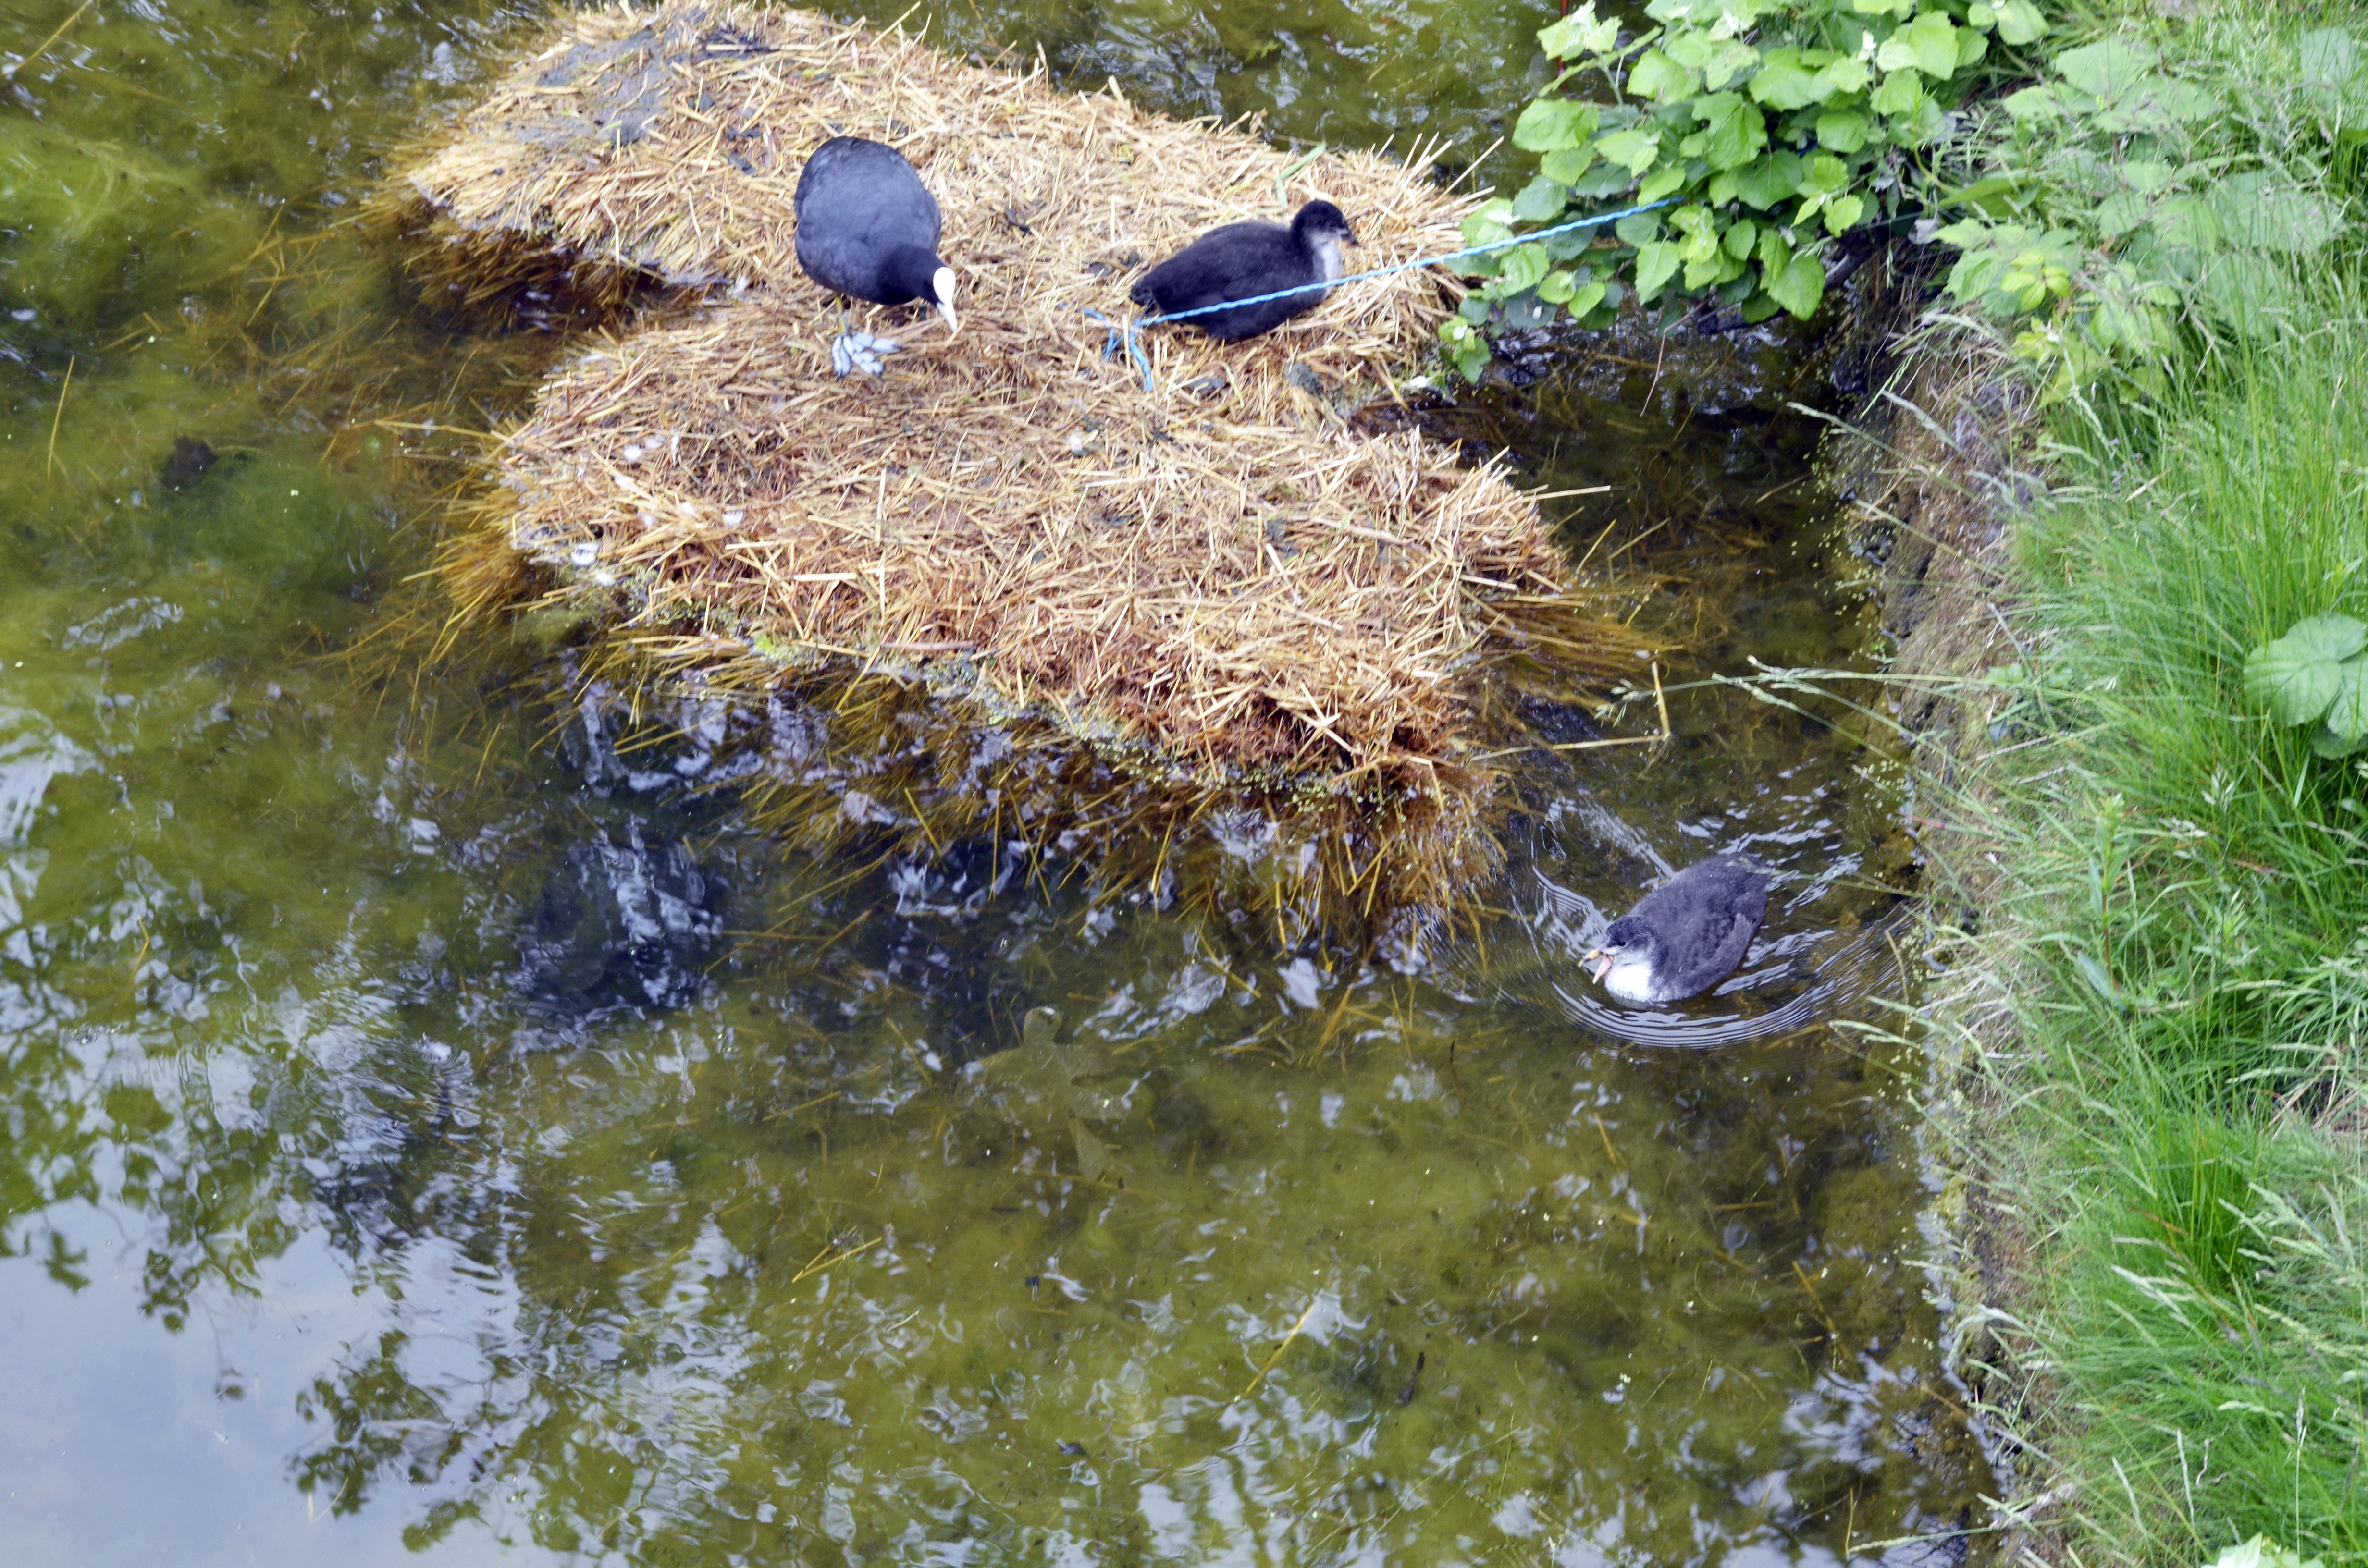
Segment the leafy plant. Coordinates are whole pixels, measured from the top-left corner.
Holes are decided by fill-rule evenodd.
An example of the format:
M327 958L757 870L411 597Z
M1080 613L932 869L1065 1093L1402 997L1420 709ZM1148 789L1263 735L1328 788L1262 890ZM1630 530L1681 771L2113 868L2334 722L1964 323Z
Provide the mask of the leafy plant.
M2361 141L2368 53L2341 28L2303 33L2292 65L2261 52L2239 63L2198 48L2174 65L2154 44L2118 34L2055 56L2044 80L2007 97L1973 179L1934 199L1966 214L1933 235L1963 252L1947 279L1948 293L2002 321L2030 318L2014 343L2020 356L2052 366L2048 392L2059 397L2117 369L2146 392L2160 392L2186 334L2263 338L2298 308L2296 267L2322 255L2340 233L2343 211L2329 185L2335 164Z
M2340 757L2368 745L2368 625L2349 615L2332 613L2305 618L2279 638L2252 651L2246 660L2245 679L2248 696L2266 706L2278 722L2288 725L2321 724L2312 737L2313 749L2323 757Z
M1468 377L1486 361L1486 324L1537 325L1560 312L1590 325L1604 324L1631 290L1642 303L1681 303L1712 295L1756 322L1783 311L1806 318L1824 297L1823 255L1831 240L1873 217L1896 215L1906 191L1907 152L1933 142L1995 40L2015 47L2036 41L2046 27L2032 0L1650 0L1645 15L1658 25L1629 37L1590 0L1537 35L1562 72L1516 121L1513 144L1540 156L1539 173L1515 196L1490 203L1465 222L1466 244L1477 244L1538 231L1542 237L1479 258L1472 269L1489 279L1440 330L1446 350ZM1572 219L1663 201L1670 205L1599 228L1551 233ZM1601 86L1601 99L1560 96L1580 78Z

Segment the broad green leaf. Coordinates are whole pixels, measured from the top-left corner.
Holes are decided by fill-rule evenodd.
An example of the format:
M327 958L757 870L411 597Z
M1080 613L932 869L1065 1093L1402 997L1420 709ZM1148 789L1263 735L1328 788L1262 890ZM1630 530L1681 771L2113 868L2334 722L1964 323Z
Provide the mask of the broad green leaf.
M1566 189L1561 184L1542 176L1529 183L1516 197L1513 204L1515 215L1528 222L1543 224L1550 222L1563 211L1566 204Z
M1546 177L1566 187L1574 183L1595 161L1598 152L1591 144L1550 152L1541 160L1541 172Z
M2009 224L1993 226L1978 220L1966 219L1943 226L1935 232L1935 239L1966 252L1992 249L2019 244L2028 231L2020 225Z
M2157 60L2157 51L2115 34L2097 43L2066 51L2055 57L2055 67L2065 80L2096 98L2116 98L2125 94L2153 71Z
M2158 205L2151 225L2162 243L2174 248L2207 252L2216 249L2222 242L2223 234L2216 212L2207 199L2199 197L2176 197Z
M1675 63L1702 74L1703 86L1710 91L1721 89L1739 74L1760 62L1759 50L1738 39L1719 37L1714 33L1691 29L1674 32L1665 39L1661 46Z
M2171 186L2179 176L2169 165L2156 160L2130 159L2121 165L2118 171L2122 181L2133 190L2151 195L2165 189Z
M1781 269L1766 272L1762 285L1769 295L1796 318L1805 320L1815 312L1822 299L1824 289L1823 267L1816 256L1795 255Z
M1751 207L1763 211L1775 208L1794 195L1804 176L1803 160L1796 154L1782 149L1732 172L1736 195Z
M2059 96L2045 85L2035 85L2008 95L2003 104L2010 117L2020 122L2061 119L2070 111Z
M1892 15L1905 17L1913 11L1916 0L1851 0L1851 9L1859 14L1871 16Z
M2009 46L2020 47L2035 41L2046 32L2047 25L2032 0L2004 0L2004 4L1994 4L1998 36Z
M1661 214L1657 211L1632 214L1617 221L1613 226L1615 235L1621 243L1638 247L1658 237L1663 225Z
M1581 318L1592 312L1605 300L1608 286L1600 280L1578 286L1565 305L1568 314L1575 318Z
M1782 306L1762 289L1747 299L1740 312L1747 324L1757 324L1778 313Z
M1542 98L1528 105L1516 122L1511 137L1516 147L1541 153L1574 148L1584 144L1598 129L1600 114L1595 105L1562 98Z
M1863 197L1854 193L1835 197L1827 205L1824 215L1827 230L1832 234L1840 235L1858 223L1863 213L1865 204Z
M1681 244L1667 242L1651 242L1638 247L1635 267L1634 285L1640 301L1649 303L1677 273L1683 260Z
M2323 248L2338 231L2340 216L2332 205L2300 188L2274 185L2269 176L2256 170L2231 176L2206 198L2227 242L2239 247L2298 256L2312 255Z
M1984 248L1965 250L1953 266L1946 283L1947 291L1954 298L1970 302L1980 301L1991 291L2003 267L2003 257L1995 250Z
M1701 90L1701 74L1678 62L1657 47L1648 50L1630 69L1627 85L1632 93L1658 101L1668 102L1690 98Z
M1821 101L1829 101L1838 97L1847 97L1863 91L1873 79L1871 69L1865 62L1854 56L1848 56L1835 60L1818 72Z
M1486 244L1508 237L1510 232L1504 222L1493 220L1485 210L1468 215L1463 220L1461 227L1464 243L1468 247ZM1511 216L1508 205L1505 216Z
M1987 33L1997 25L1996 9L1991 0L1971 0L1966 8L1965 24L1968 28Z
M1696 100L1693 111L1704 125L1702 153L1713 170L1739 169L1769 146L1764 116L1759 107L1738 94L1720 92Z
M2212 258L2196 281L2196 294L2214 317L2242 335L2257 339L2270 337L2280 320L2293 314L2299 301L2288 265L2272 256L2257 252L2227 252Z
M2340 666L2342 677L2336 695L2326 713L2326 722L2329 731L2347 742L2355 741L2368 733L2368 660L2352 659Z
M1885 69L1899 69L1910 64L1934 79L1945 80L1953 74L1958 63L1958 31L1944 13L1935 10L1923 12L1906 27L1896 30L1877 53L1877 64ZM1907 56L1896 65L1884 58L1893 45L1905 44Z
M1938 139L1947 129L1948 118L1936 99L1928 94L1920 97L1918 105L1912 113L1904 117L1895 117L1890 124L1891 139L1904 146L1913 147L1926 145Z
M2155 75L2140 82L2118 105L2097 111L2095 126L2111 133L2157 132L2178 125L2209 119L2224 110L2220 95L2199 84Z
M1816 122L1816 134L1820 146L1831 152L1847 153L1858 151L1865 145L1870 132L1870 123L1864 115L1855 110L1828 110L1819 115Z
M2116 238L2139 227L2151 217L2151 203L2142 195L2133 191L2123 191L2110 197L2097 208L2094 221L2099 233L2107 238Z
M1917 72L1898 69L1886 75L1870 97L1870 107L1877 112L1887 116L1901 117L1913 114L1923 100L1924 95Z
M1764 273L1774 273L1789 264L1793 254L1781 229L1771 224L1762 229L1758 248L1759 257Z
M2362 51L2357 40L2342 27L2306 31L2299 40L2301 74L2306 82L2339 86L2349 84L2361 70Z
M1770 60L1752 78L1748 87L1752 97L1759 103L1782 111L1800 108L1831 97L1834 90L1819 74L1804 70L1793 60Z
M1504 254L1501 274L1504 293L1513 293L1535 288L1545 277L1550 267L1550 259L1542 244L1531 243L1514 247Z
M1669 214L1671 227L1693 241L1703 242L1693 253L1702 254L1715 244L1716 219L1706 206L1689 205L1678 209Z
M1840 158L1827 153L1816 153L1805 159L1797 187L1798 194L1806 197L1841 192L1849 186L1849 168Z
M1988 47L1987 36L1968 28L1960 28L1957 33L1956 70L1962 71L1978 63L1987 57Z
M1588 2L1536 34L1541 47L1550 58L1561 60L1609 52L1615 47L1619 25L1617 17L1596 18L1594 0Z
M1570 269L1557 268L1548 273L1536 286L1537 297L1550 303L1565 304L1572 298L1577 287L1574 273Z
M1728 254L1739 259L1750 256L1757 244L1759 227L1751 219L1738 219L1728 227L1722 237L1722 244Z
M1605 160L1627 168L1632 175L1641 175L1656 161L1659 153L1660 139L1657 130L1647 125L1602 134L1596 139L1595 146Z
M2311 746L2315 755L2328 760L2340 760L2353 755L2368 745L2368 735L2347 740L2335 734L2331 730L2322 727L2311 736ZM2320 1560L2313 1559L2311 1562L2317 1565Z
M1668 165L1655 170L1644 179L1637 188L1636 197L1639 203L1651 203L1673 194L1685 183L1686 170L1682 165Z
M2281 723L2305 724L2320 719L2335 700L2344 679L2344 665L2368 646L2368 628L2355 618L2339 613L2313 616L2299 622L2284 635L2253 651L2245 661L2245 686L2249 698L2267 706Z

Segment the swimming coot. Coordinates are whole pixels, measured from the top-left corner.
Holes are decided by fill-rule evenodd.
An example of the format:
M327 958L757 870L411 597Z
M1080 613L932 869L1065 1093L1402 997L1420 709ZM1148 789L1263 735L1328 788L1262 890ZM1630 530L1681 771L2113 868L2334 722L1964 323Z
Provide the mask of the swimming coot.
M890 145L857 137L836 137L821 144L806 162L795 195L795 255L804 272L825 288L870 302L892 306L917 299L931 301L953 331L960 325L953 302L955 276L936 253L942 228L939 208L907 159Z
M1659 1003L1691 997L1714 985L1736 969L1765 913L1768 881L1765 872L1747 859L1722 857L1695 863L1642 898L1629 914L1611 923L1585 960L1612 997L1633 1004Z
M1342 211L1329 201L1313 200L1302 207L1289 224L1246 221L1215 228L1148 270L1134 285L1130 295L1136 303L1171 316L1230 301L1332 281L1343 275L1340 245L1359 243ZM1309 287L1304 293L1191 318L1190 323L1222 341L1236 341L1264 334L1320 303L1329 290Z

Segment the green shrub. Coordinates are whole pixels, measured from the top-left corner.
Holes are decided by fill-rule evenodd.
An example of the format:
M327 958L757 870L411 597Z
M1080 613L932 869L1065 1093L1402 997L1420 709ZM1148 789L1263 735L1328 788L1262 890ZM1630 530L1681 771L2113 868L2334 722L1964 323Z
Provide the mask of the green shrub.
M2192 347L2269 338L2302 308L2304 268L2323 265L2344 230L2346 170L2368 132L2368 52L2341 27L2280 30L2237 14L2174 34L2169 50L2136 33L2117 33L2055 56L2042 80L2006 97L1970 140L1964 184L1932 193L1932 205L1963 213L1935 236L1962 251L1946 282L1949 294L2000 320L2025 319L2015 350L2049 371L2048 393L2060 398L2111 376L2158 397Z
M1498 251L1473 267L1489 280L1440 331L1447 351L1468 376L1486 360L1484 324L1533 324L1562 312L1588 325L1604 324L1631 290L1645 305L1713 296L1756 322L1783 311L1806 318L1824 296L1823 255L1832 239L1872 219L1895 217L1910 199L1910 153L1941 137L1952 108L1979 74L1994 41L2021 47L2042 37L2045 25L2032 0L1651 0L1645 12L1656 25L1622 43L1620 23L1589 2L1537 35L1542 48L1565 69L1515 124L1513 144L1540 156L1539 172L1517 195L1492 203L1466 222L1467 244L1479 244L1617 209L1669 200L1666 209ZM1572 82L1601 86L1600 100L1560 96Z

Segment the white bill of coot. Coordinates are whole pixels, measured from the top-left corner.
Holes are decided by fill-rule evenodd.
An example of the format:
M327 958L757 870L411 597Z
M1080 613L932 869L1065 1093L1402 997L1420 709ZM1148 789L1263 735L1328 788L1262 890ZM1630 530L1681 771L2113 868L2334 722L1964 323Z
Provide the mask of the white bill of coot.
M1138 304L1168 316L1281 290L1333 282L1343 275L1341 246L1359 243L1343 212L1329 201L1313 200L1301 207L1289 224L1253 221L1218 226L1152 267L1133 285L1130 297ZM1329 291L1309 287L1305 292L1193 317L1187 323L1224 342L1257 336L1316 306Z
M1692 864L1642 898L1628 914L1611 922L1584 960L1608 993L1617 1000L1640 1006L1679 1000L1707 991L1736 970L1765 914L1769 877L1760 868L1739 857L1720 857Z
M921 299L933 304L953 333L960 325L953 301L956 276L937 254L943 226L939 208L909 161L892 146L867 139L841 136L824 142L807 160L795 193L795 253L802 268L819 284L840 294L877 304L896 305ZM879 374L877 354L894 351L893 342L843 330L833 348L834 368L843 376L851 366Z

